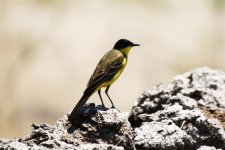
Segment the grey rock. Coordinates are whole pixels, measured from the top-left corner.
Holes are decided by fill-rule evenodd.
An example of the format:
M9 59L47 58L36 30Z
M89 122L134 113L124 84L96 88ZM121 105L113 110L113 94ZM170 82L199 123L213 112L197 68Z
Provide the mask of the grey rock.
M214 150L225 149L225 74L224 72L207 68L200 68L190 72L177 76L170 82L166 84L160 84L145 92L139 97L135 105L132 109L130 113L121 113L115 109L106 109L99 106L95 107L95 104L91 103L84 106L81 111L78 118L74 120L73 125L68 121L68 116L66 115L61 118L53 125L41 124L42 125L32 124L33 129L30 135L22 139L0 140L0 149L26 149L35 150L39 149L44 150L54 149L83 150L88 150L92 149L99 150L111 149L118 150L131 150L135 149L140 150L188 150L192 149L203 150Z
M184 131L182 130L173 123L172 120L164 120L160 122L156 121L148 122L146 122L142 124L143 125L138 128L137 128L134 130L136 134L134 140L137 149L150 149L148 148L155 149L172 149L175 147L179 148L183 148L185 147L185 143L189 143L189 145L192 141L191 137Z
M112 109L104 110L98 109L94 114L90 113L89 116L83 118L83 123L79 126L73 126L68 120L67 115L59 119L53 126L45 124L40 125L32 124L33 129L30 135L23 139L7 140L0 140L0 149L26 149L39 150L37 149L46 150L52 149L79 150L87 150L91 149L101 150L110 149L119 150L130 149L135 149L134 144L132 139L133 135L133 132L129 122L128 121L128 113L120 113L117 109ZM94 109L92 104L88 104L83 108L87 110L90 109Z
M223 150L221 149L216 149L216 148L212 146L213 147L209 146L201 146L196 150Z
M135 136L135 146L139 149L156 149L160 150L173 149L196 149L202 146L213 146L217 148L225 149L225 130L224 132L225 124L225 76L224 72L207 68L200 68L176 77L170 83L159 85L144 93L138 100L133 108L129 117L129 120L134 128ZM159 129L162 132L158 132Z

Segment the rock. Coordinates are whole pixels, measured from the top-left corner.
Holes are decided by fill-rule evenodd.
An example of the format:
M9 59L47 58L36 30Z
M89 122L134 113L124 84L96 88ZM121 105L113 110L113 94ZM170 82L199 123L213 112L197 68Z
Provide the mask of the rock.
M215 147L205 146L202 146L196 150L223 150L221 149L216 149Z
M208 68L200 68L176 77L170 83L159 85L144 93L138 100L136 104L132 109L129 119L135 132L135 146L139 149L156 149L160 150L173 149L196 149L203 145L213 146L217 148L225 149L225 122L225 74L221 71L212 70Z
M52 126L46 124L38 125L34 124L32 125L33 129L30 135L23 139L12 140L4 141L0 141L0 149L12 148L19 149L27 149L32 148L32 150L41 149L73 149L77 150L84 149L86 150L91 149L100 149L104 150L107 149L124 150L124 147L129 150L135 149L134 144L132 139L133 135L132 129L128 120L128 113L121 113L115 109L109 109L103 111L99 109L96 113L86 117L80 127L74 126L68 122L67 116L65 116L60 119ZM93 108L92 104L84 106L84 109L88 109Z
M161 84L143 93L132 109L130 114L122 113L115 109L104 109L99 106L95 107L93 103L85 105L82 109L78 119L74 120L73 125L68 121L68 116L66 115L58 120L53 126L45 124L40 125L32 124L33 129L30 135L22 139L0 140L0 149L32 149L30 150L42 149L46 150L51 149L68 149L81 150L98 149L103 150L107 149L124 150L134 150L132 149L143 150L147 149L156 150L187 150L191 149L204 150L214 150L225 149L225 74L224 72L207 68L200 68L178 76L170 82L166 84Z

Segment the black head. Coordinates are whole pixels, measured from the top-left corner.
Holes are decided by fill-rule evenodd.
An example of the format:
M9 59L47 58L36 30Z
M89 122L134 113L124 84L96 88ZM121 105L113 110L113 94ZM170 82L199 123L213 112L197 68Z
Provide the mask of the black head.
M131 46L131 47L136 46L141 46L139 44L135 44L128 40L124 39L119 39L121 40L117 41L113 48L114 49L120 50L128 47Z

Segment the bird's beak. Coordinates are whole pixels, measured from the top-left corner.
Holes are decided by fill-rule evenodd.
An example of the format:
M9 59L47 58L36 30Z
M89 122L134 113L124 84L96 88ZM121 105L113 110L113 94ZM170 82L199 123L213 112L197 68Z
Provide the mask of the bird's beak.
M140 44L134 44L131 46L140 46Z

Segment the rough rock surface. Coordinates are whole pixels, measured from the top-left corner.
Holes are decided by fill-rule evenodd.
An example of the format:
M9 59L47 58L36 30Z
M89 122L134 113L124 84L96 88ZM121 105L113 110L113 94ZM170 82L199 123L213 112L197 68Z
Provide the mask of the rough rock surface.
M191 149L204 150L210 150L225 149L225 72L214 70L207 68L201 68L175 77L169 84L161 84L147 91L137 100L137 104L133 107L129 116L125 113L121 113L115 109L104 109L99 106L95 107L94 104L87 105L82 109L79 120L82 122L78 125L72 125L67 120L67 115L58 120L53 126L45 124L40 125L32 124L33 129L30 135L22 139L0 140L0 149L29 149L33 150L40 149L73 149L77 150L84 149L99 149L130 150L134 149L141 150L149 149L166 150L187 150Z
M84 149L100 149L104 150L107 149L124 150L124 147L129 150L130 149L134 149L134 144L132 139L133 135L132 129L128 120L128 114L122 113L115 109L110 109L106 110L96 109L93 104L89 104L84 107L82 116L83 122L79 127L74 126L69 123L66 115L60 119L52 126L46 124L38 125L34 124L32 125L33 129L31 134L27 137L23 139L13 140L0 140L0 148L6 149L8 148L23 149L27 149L32 148L33 150L40 149L73 149L77 150ZM92 111L95 110L95 113Z
M217 148L225 149L225 130L224 132L225 124L225 74L221 71L212 70L208 68L201 68L175 77L173 81L167 84L161 84L146 92L139 98L137 103L133 108L129 120L131 123L135 133L134 141L137 148L138 149L196 149L202 146L213 146Z

